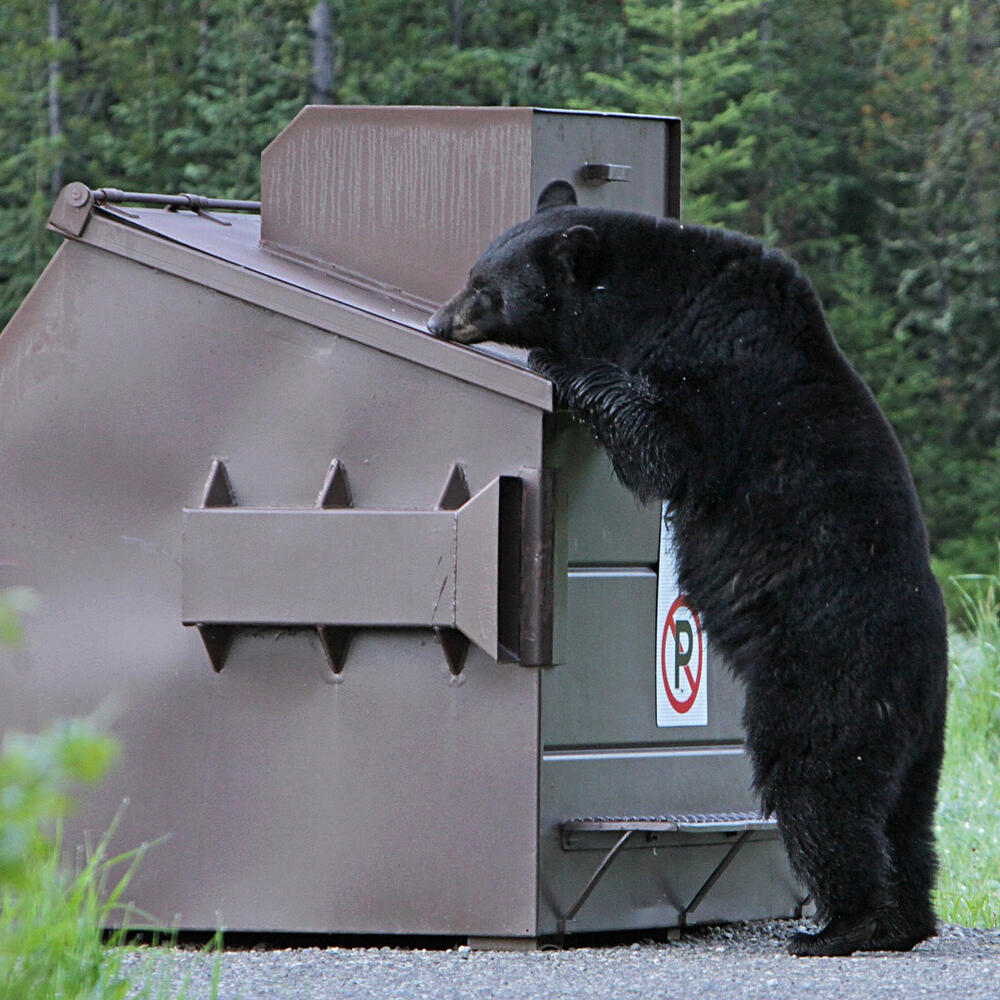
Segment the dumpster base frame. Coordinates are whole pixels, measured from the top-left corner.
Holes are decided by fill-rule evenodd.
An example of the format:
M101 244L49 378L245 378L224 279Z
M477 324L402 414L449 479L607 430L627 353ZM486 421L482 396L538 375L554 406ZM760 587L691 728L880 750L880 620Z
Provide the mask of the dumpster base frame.
M596 835L618 835L613 845L605 853L590 877L571 905L559 915L557 937L563 940L571 923L624 849L628 846L651 849L663 846L662 835L683 834L699 836L732 835L736 837L725 854L708 875L686 905L678 909L678 925L671 929L678 939L687 926L687 919L723 875L748 841L756 834L772 834L777 832L777 820L772 816L764 817L757 813L722 813L718 814L691 814L648 817L606 817L575 819L564 822L560 828L561 845L564 851L600 849L586 842ZM799 920L810 898L808 894L796 902L794 917ZM641 842L638 835L645 835L645 840Z

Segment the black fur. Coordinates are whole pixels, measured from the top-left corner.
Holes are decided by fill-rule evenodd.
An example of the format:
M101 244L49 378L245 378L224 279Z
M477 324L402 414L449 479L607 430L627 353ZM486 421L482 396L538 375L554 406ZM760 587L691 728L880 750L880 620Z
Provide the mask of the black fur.
M677 543L680 580L714 642L745 687L745 734L764 810L775 813L791 862L817 902L824 929L792 938L793 954L848 954L856 950L907 949L936 931L931 896L936 867L932 825L943 747L946 689L946 624L941 594L929 567L926 533L909 472L895 436L866 386L837 348L813 288L791 261L746 236L644 216L576 207L564 181L542 194L536 215L497 239L472 269L468 287L431 318L431 333L466 343L487 339L533 348L529 359L606 447L621 482L641 498L667 500Z

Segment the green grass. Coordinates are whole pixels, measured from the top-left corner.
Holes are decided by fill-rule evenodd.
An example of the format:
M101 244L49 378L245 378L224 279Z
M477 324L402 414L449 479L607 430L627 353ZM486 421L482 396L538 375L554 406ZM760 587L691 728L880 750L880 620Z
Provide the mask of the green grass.
M127 927L134 912L126 903L128 885L148 845L115 856L108 853L118 820L117 816L101 840L78 851L76 865L68 863L61 835L63 818L74 802L71 793L78 785L100 781L114 762L119 748L94 719L63 721L42 734L5 734L0 752L0 1000L166 1000L187 995L187 986L183 980L175 988L168 962L147 962L144 968L125 974L125 929L106 936L103 928L115 925ZM34 599L28 590L0 591L0 646L21 644L20 617L33 609ZM220 964L217 957L209 996L216 997ZM210 950L222 949L218 935Z
M99 781L116 756L116 744L88 720L74 720L37 735L7 735L0 753L0 1000L165 1000L187 996L188 984L182 979L177 987L170 962L150 953L149 960L125 972L127 928L135 912L125 901L130 880L150 844L115 856L108 853L119 817L97 843L85 846L75 867L67 866L61 835L62 817L72 803L65 790L78 782ZM221 966L216 959L210 996L216 997ZM221 935L217 935L208 950L221 951ZM107 936L103 929L113 924L123 928Z
M0 756L0 999L15 1000L34 998L111 998L124 996L129 986L106 956L101 927L116 909L141 852L110 858L106 853L112 830L88 851L76 871L67 871L61 862L61 819L71 803L66 791L73 783L99 780L113 761L116 751L114 741L97 733L90 724L79 721L61 724L41 736L7 735Z
M955 579L970 628L968 633L954 631L951 637L951 662L946 756L943 769L937 822L940 866L936 897L939 916L946 922L981 927L1000 927L1000 704L1000 576L976 576Z

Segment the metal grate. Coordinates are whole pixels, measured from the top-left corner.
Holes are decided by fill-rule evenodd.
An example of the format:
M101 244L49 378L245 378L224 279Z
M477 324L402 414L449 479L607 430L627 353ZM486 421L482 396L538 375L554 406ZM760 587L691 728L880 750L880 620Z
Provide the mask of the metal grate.
M673 814L649 817L606 817L576 818L563 823L561 829L564 834L631 831L652 833L665 832L692 833L698 834L742 832L748 830L772 830L778 828L775 817L764 817L757 813L739 812L706 814Z

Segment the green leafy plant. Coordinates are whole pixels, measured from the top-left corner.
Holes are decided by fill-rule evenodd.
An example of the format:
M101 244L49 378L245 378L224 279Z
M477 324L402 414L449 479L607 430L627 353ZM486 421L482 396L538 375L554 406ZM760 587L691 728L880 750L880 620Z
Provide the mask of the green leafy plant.
M172 975L164 975L163 964L127 963L127 928L134 909L125 903L125 892L149 844L113 856L109 849L122 812L96 844L85 845L75 866L67 866L62 835L63 819L73 804L73 788L102 780L118 756L118 743L104 732L99 717L59 722L41 734L7 733L0 748L0 1000L115 1000L122 997L163 998L187 995L186 981L175 987ZM20 645L23 641L20 617L38 604L32 592L15 587L0 593L0 645ZM210 996L216 997L220 967L217 957ZM219 934L209 948L217 952L222 948ZM114 924L120 929L107 936L104 929Z
M38 604L36 593L27 587L9 587L0 592L0 643L5 643L14 647L20 646L22 641L20 621L20 616L35 610Z
M107 961L101 929L121 903L123 893L142 849L111 858L106 851L115 826L88 851L78 871L67 871L61 863L61 821L70 803L67 790L76 782L96 782L106 773L117 753L116 743L85 719L61 723L41 735L7 735L0 753L0 999L11 1000L34 998L98 998L125 996L128 986L112 962Z

